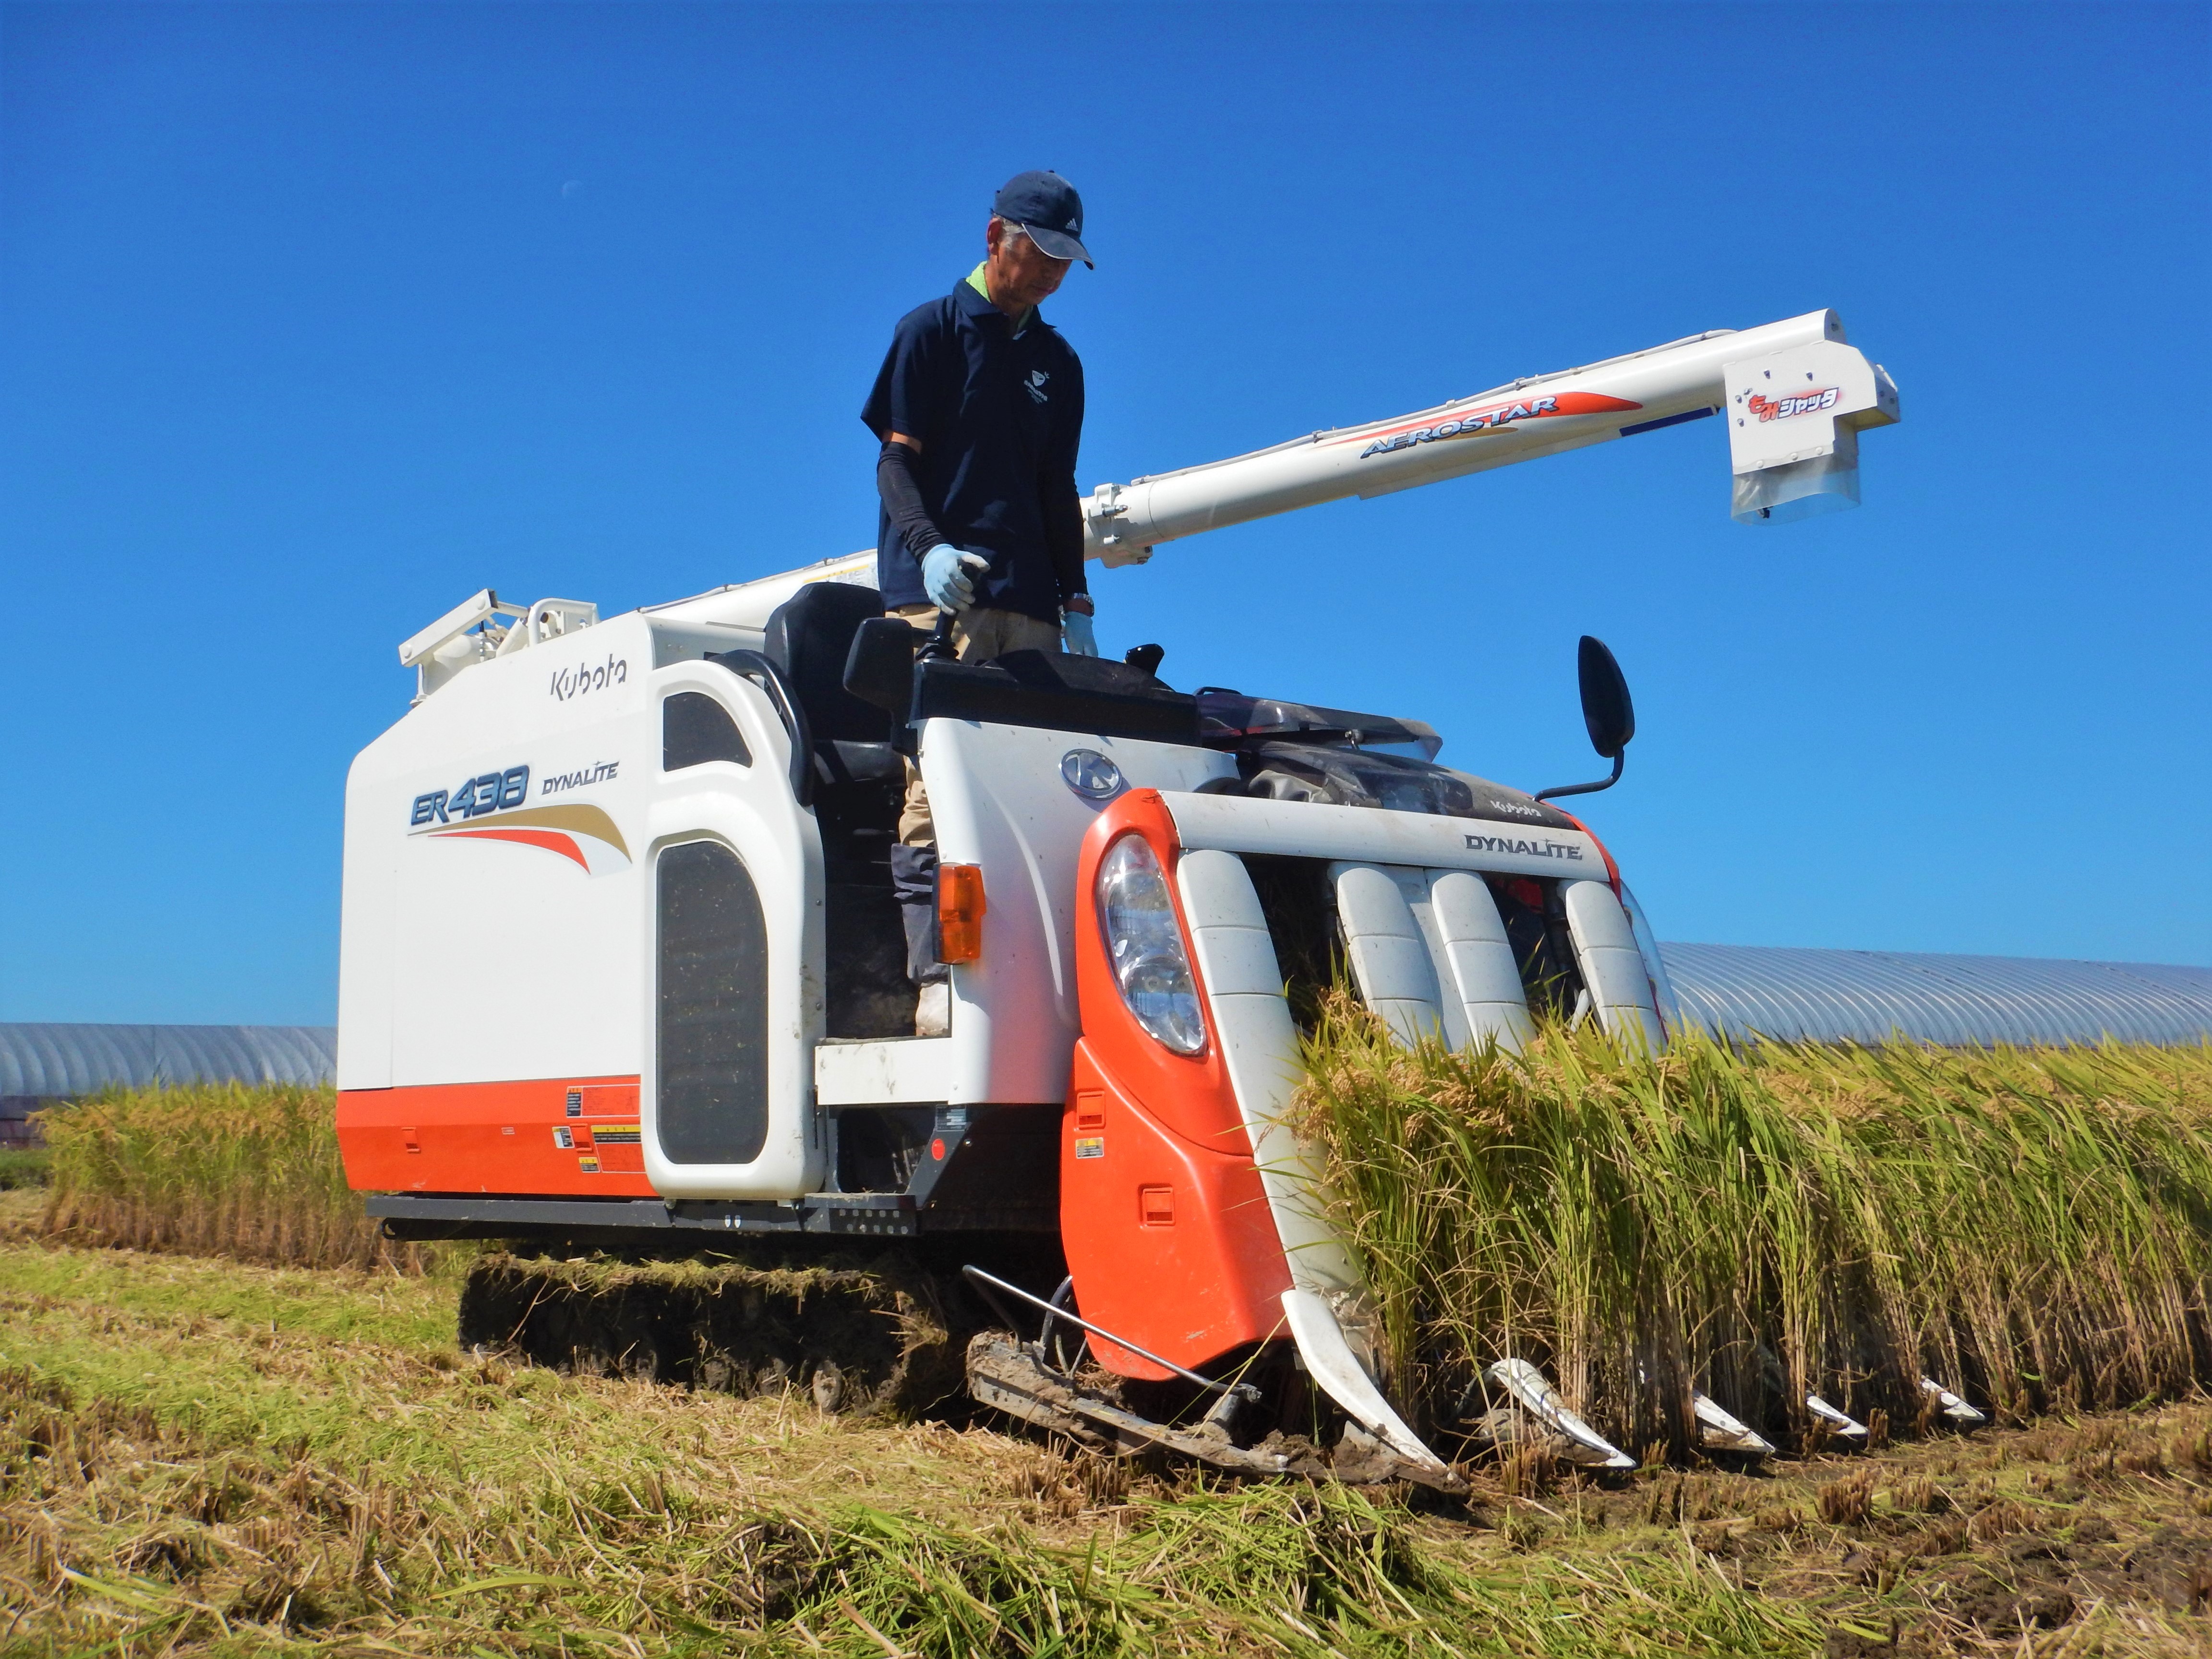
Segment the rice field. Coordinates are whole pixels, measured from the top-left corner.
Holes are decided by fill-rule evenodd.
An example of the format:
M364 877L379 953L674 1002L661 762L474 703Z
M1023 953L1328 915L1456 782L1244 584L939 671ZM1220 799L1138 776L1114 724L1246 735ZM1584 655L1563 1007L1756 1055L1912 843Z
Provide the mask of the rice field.
M437 1275L283 1267L53 1242L23 1205L20 1228L0 1227L0 1652L13 1656L310 1654L528 1656L832 1654L846 1659L1127 1656L1498 1656L1498 1659L1990 1654L2172 1659L2207 1652L2212 1582L2212 1407L2201 1403L1783 1463L1758 1478L1707 1467L1601 1482L1524 1468L1479 1470L1472 1501L1447 1504L1295 1484L1219 1485L1175 1469L1102 1461L993 1430L825 1415L804 1390L752 1399L473 1358L452 1346L454 1284Z
M1528 1456L1474 1462L1471 1499L1217 1480L1164 1465L1106 1461L991 1426L829 1413L805 1388L738 1398L629 1376L564 1375L458 1349L454 1264L380 1244L343 1187L326 1092L191 1089L103 1098L48 1117L51 1185L0 1193L0 1655L331 1653L437 1655L1240 1656L2116 1655L2212 1655L2212 1401L2205 1398L2212 1054L2123 1050L1981 1054L1679 1046L1664 1057L1621 1056L1589 1032L1547 1031L1522 1056L1404 1050L1341 1006L1316 1030L1303 1108L1395 1351L1393 1385L1445 1445L1478 1364L1509 1351L1546 1364L1603 1430L1654 1459L1632 1476L1582 1475ZM1775 1429L1786 1454L1748 1470L1702 1459L1680 1429L1692 1385ZM1857 1453L1820 1443L1793 1405L1808 1385L1869 1418L1892 1443ZM1923 1368L1963 1389L2002 1421L1969 1437L1924 1418L1916 1385Z

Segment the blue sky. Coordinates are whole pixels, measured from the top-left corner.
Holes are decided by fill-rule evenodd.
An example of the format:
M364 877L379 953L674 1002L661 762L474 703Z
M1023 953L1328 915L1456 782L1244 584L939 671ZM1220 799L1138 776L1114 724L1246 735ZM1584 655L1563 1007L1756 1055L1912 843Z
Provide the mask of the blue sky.
M1473 479L1214 533L1095 580L1104 644L1165 643L1165 676L1430 719L1455 764L1528 787L1595 775L1574 701L1575 637L1606 637L1634 685L1641 726L1620 787L1584 804L1668 939L2212 962L2207 479L2208 9L2204 6L890 7L320 5L0 6L0 1018L325 1023L334 1016L342 783L350 756L407 707L395 644L480 586L630 608L870 544L873 447L855 416L892 322L973 263L994 187L1020 167L1055 167L1085 191L1096 257L1048 309L1087 365L1084 487L1423 406L1526 374L1831 305L1902 387L1905 423L1866 437L1863 510L1781 528L1731 524L1724 431L1708 422ZM492 893L434 949L477 949L498 919Z

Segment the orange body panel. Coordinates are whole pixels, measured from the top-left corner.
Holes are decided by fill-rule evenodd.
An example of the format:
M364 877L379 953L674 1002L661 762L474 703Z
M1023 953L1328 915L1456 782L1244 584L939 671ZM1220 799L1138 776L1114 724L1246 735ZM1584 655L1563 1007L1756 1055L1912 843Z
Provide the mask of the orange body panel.
M423 1085L339 1092L336 1122L349 1185L362 1191L652 1197L643 1170L637 1078L629 1077Z
M1127 832L1144 835L1172 882L1177 850L1172 823L1156 791L1134 791L1109 805L1087 834L1079 864L1075 955L1085 1033L1076 1049L1063 1127L1061 1218L1062 1243L1083 1316L1188 1368L1199 1369L1232 1349L1281 1333L1280 1296L1291 1281L1210 1016L1206 1051L1196 1056L1176 1055L1145 1032L1121 1000L1100 933L1094 896L1097 866L1113 842ZM1094 1336L1090 1344L1101 1365L1122 1376L1159 1381L1170 1373Z

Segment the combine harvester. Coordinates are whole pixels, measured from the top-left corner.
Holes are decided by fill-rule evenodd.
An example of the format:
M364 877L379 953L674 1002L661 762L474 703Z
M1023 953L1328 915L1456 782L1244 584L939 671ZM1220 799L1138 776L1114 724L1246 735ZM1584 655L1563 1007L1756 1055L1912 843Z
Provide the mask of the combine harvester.
M871 552L601 621L592 604L550 599L522 609L483 592L400 647L419 679L414 707L354 762L347 793L337 1115L349 1179L394 1237L534 1240L540 1258L491 1257L463 1297L464 1339L719 1386L810 1385L823 1404L924 1403L953 1391L1102 1448L1162 1448L1237 1471L1460 1484L1386 1397L1358 1273L1330 1227L1285 1116L1300 1075L1294 1010L1345 963L1362 998L1398 1035L1517 1044L1538 1008L1660 1046L1670 1002L1655 940L1604 846L1553 799L1617 780L1634 719L1611 653L1585 637L1579 664L1586 723L1611 778L1534 796L1434 763L1441 739L1423 722L1161 682L1156 647L1120 663L1023 652L981 665L933 657L921 633L882 615ZM1083 503L1091 556L1121 565L1200 532L1351 495L1373 496L1719 414L1729 434L1739 520L1778 520L1856 502L1858 433L1898 419L1896 389L1825 311L1746 331L1711 332L1385 421L1092 492ZM907 757L926 775L939 836L939 958L951 965L950 1035L920 1038L888 863ZM1631 1466L1523 1360L1491 1367L1491 1437L1547 1437L1579 1462ZM1700 1398L1705 1443L1757 1453L1766 1443ZM632 1270L560 1260L583 1250L629 1261Z

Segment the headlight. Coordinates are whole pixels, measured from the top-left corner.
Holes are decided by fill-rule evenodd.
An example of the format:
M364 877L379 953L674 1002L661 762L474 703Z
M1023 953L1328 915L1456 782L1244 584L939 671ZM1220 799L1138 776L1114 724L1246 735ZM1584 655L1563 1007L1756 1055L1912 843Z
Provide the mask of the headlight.
M1205 1050L1206 1038L1198 993L1163 869L1144 837L1131 833L1116 841L1102 862L1096 887L1099 919L1110 963L1123 1000L1140 1024L1152 1036L1176 1053L1192 1056Z

